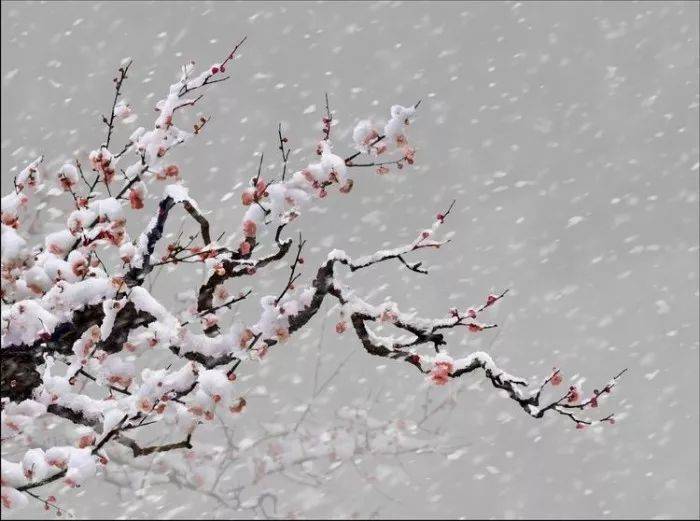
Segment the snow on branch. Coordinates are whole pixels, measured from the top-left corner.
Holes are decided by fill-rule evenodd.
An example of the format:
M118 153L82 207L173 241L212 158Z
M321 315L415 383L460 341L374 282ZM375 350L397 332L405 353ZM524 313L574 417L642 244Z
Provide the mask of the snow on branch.
M209 221L187 190L188 173L170 159L170 151L202 133L209 118L200 117L189 131L178 126L178 117L204 99L198 89L227 80L244 38L222 60L196 74L193 61L183 67L180 77L155 105L157 116L150 130L136 128L121 147L111 148L118 135L115 122L131 114L131 107L122 99L132 60L125 61L117 72L110 114L101 118L107 129L106 139L84 159L72 158L53 173L44 167L43 156L31 160L14 179L13 190L2 198L2 350L2 411L1 416L3 443L11 441L30 445L20 461L2 461L2 507L21 507L30 497L61 513L54 497L42 498L34 490L59 480L74 488L98 474L109 476L110 453L120 447L136 459L166 453L178 454L196 448L195 432L199 424L212 422L218 413L241 414L248 404L235 379L240 365L265 357L273 346L288 341L317 315L327 300L340 311L335 331L341 335L351 327L364 350L371 355L406 362L432 384L440 385L477 371L534 419L552 412L572 420L579 429L595 423L615 423L612 414L596 419L587 417L612 392L624 371L586 397L573 385L559 399L545 403L542 390L564 382L558 368L533 389L525 379L509 374L485 351L452 358L446 347L455 330L476 334L498 326L479 319L508 292L489 294L480 304L464 309L450 308L443 318L423 318L400 310L398 303L371 304L343 281L342 270L367 270L389 261L420 275L429 274L418 254L442 250L450 241L438 235L455 205L455 200L407 244L356 257L336 248L305 282L303 233L283 237L307 207L323 203L334 192L349 194L354 186L353 168L374 166L380 175L415 164L417 150L410 144L407 130L421 103L392 106L384 126L363 118L351 132L353 153L342 156L330 130L338 122L327 95L315 160L297 168L290 161L289 141L280 124L276 130L283 167L278 178L263 176L264 155L239 195L244 209L227 241L213 234ZM181 312L158 300L144 284L157 266L199 264L205 273L191 308ZM65 223L33 245L27 216L45 195L64 196L71 209ZM76 442L44 449L32 447L24 433L45 417L53 417L75 428ZM231 282L260 275L268 266L288 262L288 277L275 294L254 296L251 289L232 289ZM164 242L170 212L179 204L198 226L197 234ZM154 213L149 225L133 240L126 229L129 217L142 211ZM257 318L246 323L237 307L253 300L259 305ZM135 434L159 430L166 435L160 444L141 444ZM281 458L258 472L259 477L284 466L297 460ZM150 367L154 350L171 360L166 366ZM396 331L391 336L377 334L377 324Z

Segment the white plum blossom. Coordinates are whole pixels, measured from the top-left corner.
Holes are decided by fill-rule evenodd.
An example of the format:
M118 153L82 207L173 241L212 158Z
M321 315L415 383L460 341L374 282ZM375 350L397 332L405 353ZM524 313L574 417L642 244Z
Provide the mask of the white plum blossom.
M404 107L400 105L393 105L390 111L391 117L384 128L384 134L389 142L395 142L402 145L405 141L404 127L408 124L410 118L414 115L416 110L415 107Z

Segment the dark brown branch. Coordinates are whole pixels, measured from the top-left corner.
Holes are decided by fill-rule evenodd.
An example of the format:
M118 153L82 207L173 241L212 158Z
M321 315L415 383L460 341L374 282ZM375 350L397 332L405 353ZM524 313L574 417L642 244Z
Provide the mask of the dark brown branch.
M146 447L142 447L134 440L123 435L118 436L120 443L132 449L133 455L135 457L143 456L158 453L167 452L171 450L182 449L192 449L191 438L191 434L186 437L186 439L179 442L161 445L155 445Z
M204 86L224 81L230 78L230 75L222 78L212 79L216 73L212 72L211 71L201 86L189 88L186 83L182 87L178 93L178 97L182 97L188 93ZM217 73L225 71L225 66L230 60L234 58L236 52L243 44L247 39L246 35L242 40L237 43L234 48L223 61L219 64Z
M145 278L152 270L154 266L151 262L151 257L155 249L156 244L161 238L163 234L166 221L170 211L176 203L172 197L166 196L159 204L159 210L154 225L145 233L146 241L146 251L142 256L142 263L141 267L132 266L124 278L127 287L132 287L141 284ZM211 243L209 229L209 223L193 205L188 201L183 201L183 205L186 210L200 225L200 230L206 247Z
M323 124L323 133L324 135L323 140L326 141L330 138L330 134L333 117L330 108L328 95L329 94L325 93L325 115L322 120Z
M133 144L133 142L132 141L128 141L124 146L120 152L114 155L114 158L117 159L123 155Z
M31 483L16 488L21 492L25 492L31 489L37 488L53 482L64 477L67 473L67 468L40 481Z
M355 163L351 161L345 165L350 168L357 167L373 167L378 166L397 165L401 164L404 159L403 157L395 160L390 160L378 162L362 163Z
M282 169L281 180L284 181L286 176L288 159L291 152L289 148L285 151L285 145L288 141L288 139L282 135L282 125L280 122L278 128L279 145L279 149L281 153L282 159Z
M99 428L99 421L87 418L82 412L63 406L56 404L50 404L47 408L47 412L68 420L75 424L77 424L95 428Z
M302 240L302 236L299 232L299 237L298 248L296 256L290 268L290 274L289 278L285 287L275 301L275 305L278 305L281 300L289 289L293 288L293 283L299 278L300 274L296 275L295 274L297 266L301 263L303 263L303 259L301 257L301 253L306 241Z
M157 243L163 235L165 223L167 219L169 212L175 204L174 198L167 196L159 204L159 210L157 216L156 221L149 231L145 233L146 239L146 251L142 253L142 267L132 266L125 276L124 280L127 286L131 287L142 284L143 281L152 269L151 262L151 257Z
M280 241L280 234L285 225L280 225L276 231L275 240L278 250L270 255L255 260L251 260L249 255L244 256L237 252L231 252L230 259L226 259L222 261L223 273L214 272L200 288L198 298L198 312L212 308L213 296L217 287L228 279L248 275L251 269L257 270L264 267L273 262L281 259L287 254L292 243L291 238L284 241ZM220 330L215 325L205 331L209 336L213 336ZM254 249L255 243L253 242L251 249L251 254Z
M115 110L118 99L121 94L121 87L124 81L127 77L127 72L132 63L131 59L125 66L121 66L118 70L119 74L119 78L114 78L115 84L115 94L112 106L109 121L103 115L103 121L108 127L108 132L104 148L109 148L111 138L114 127Z
M205 246L207 246L211 243L211 239L209 229L209 223L205 217L188 201L184 201L183 205L186 211L199 223L201 235Z
M252 292L252 290L248 290L248 291L236 297L235 297L220 305L205 309L199 312L194 316L201 317L206 315L217 311L223 308L230 308L232 305L241 301L248 297ZM182 326L186 325L190 323L190 321L186 321L179 324Z

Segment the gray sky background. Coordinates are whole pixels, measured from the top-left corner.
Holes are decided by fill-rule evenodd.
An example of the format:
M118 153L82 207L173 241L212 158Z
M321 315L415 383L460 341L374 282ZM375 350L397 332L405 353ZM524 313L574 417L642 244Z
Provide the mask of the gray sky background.
M435 403L461 388L453 413L438 420L451 443L467 443L465 454L450 461L436 455L413 455L403 461L412 479L409 487L387 481L369 489L352 469L335 474L313 497L287 497L306 517L378 514L383 517L699 517L698 502L698 138L698 2L475 3L405 2L328 3L126 2L2 3L2 189L9 190L13 172L40 151L50 167L97 147L104 137L99 115L109 110L114 70L125 56L135 60L123 92L138 114L136 125L151 126L154 102L162 97L183 62L193 59L204 67L219 60L243 34L249 39L227 82L209 89L198 110L213 117L203 135L176 153L192 196L210 213L214 234L236 227L242 213L237 197L221 202L222 196L252 174L261 150L272 173L279 169L276 129L281 120L294 150L289 167L297 170L312 160L325 91L339 122L334 131L336 151L350 152L350 130L360 117L385 121L391 104L423 101L409 136L417 148L417 167L381 178L369 170L355 173L355 189L347 196L332 195L297 221L310 245L306 266L312 267L334 247L355 256L409 240L456 197L456 210L444 229L456 232L449 247L417 255L432 271L427 278L388 263L346 279L376 303L387 297L426 316L444 316L450 306L474 305L490 292L511 287L511 293L489 315L502 326L482 336L451 335L450 352L455 355L486 347L509 372L537 380L558 364L567 376L580 375L589 391L625 367L631 369L604 408L617 411L620 420L614 427L578 432L562 417L533 421L474 375L441 389L428 389L419 375L404 365L366 355L355 337L332 332L335 317L314 319L309 334L272 353L264 365L244 367L243 374L267 388L268 397L251 407L235 434L245 438L262 421L294 421L296 406L309 397L317 339L325 326L323 370L330 373L350 352L356 351L315 410L317 424L330 423L337 408L377 398L372 414L385 419L419 419L426 399ZM110 486L96 482L61 499L79 515L108 517L127 512L132 517L171 515L207 517L217 508L208 498L164 488L159 502L119 497ZM176 292L194 288L200 276L194 271L162 275L155 293L166 301ZM287 273L284 268L256 282L263 292L277 293ZM118 145L131 133L127 125L117 130ZM129 224L134 236L150 213ZM44 515L34 506L14 518Z

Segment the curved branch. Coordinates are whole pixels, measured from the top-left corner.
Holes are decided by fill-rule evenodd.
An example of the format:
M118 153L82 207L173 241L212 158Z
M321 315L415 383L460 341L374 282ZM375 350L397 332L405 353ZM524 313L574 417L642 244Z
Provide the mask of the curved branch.
M142 284L145 278L152 270L154 266L151 261L151 257L155 249L156 244L162 237L165 225L171 209L178 203L172 196L168 195L160 201L159 206L158 214L151 222L147 230L142 233L139 240L140 256L141 261L140 266L132 266L124 277L127 287L131 287ZM189 200L180 201L187 212L199 223L201 233L205 247L211 243L211 239L209 231L209 224L207 220L196 208Z

